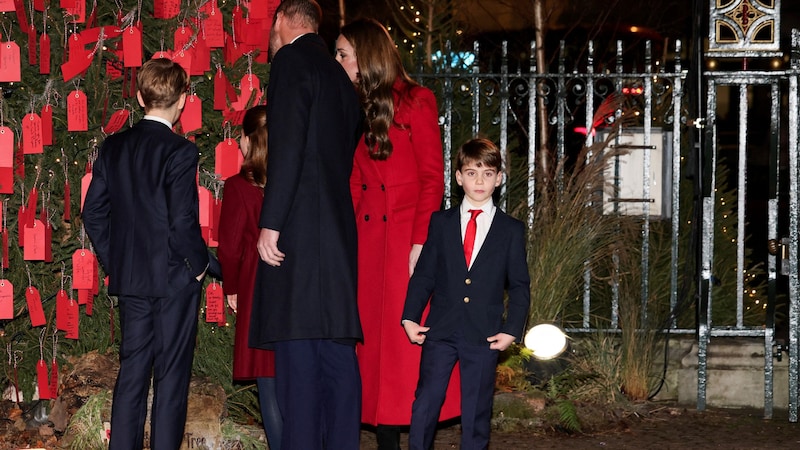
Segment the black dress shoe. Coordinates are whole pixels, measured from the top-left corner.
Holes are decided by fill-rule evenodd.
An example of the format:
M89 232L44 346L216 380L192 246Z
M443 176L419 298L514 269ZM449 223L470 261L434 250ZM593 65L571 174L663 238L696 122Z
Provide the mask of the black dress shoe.
M376 435L378 447L378 450L400 450L400 427L384 425L378 425L376 428Z

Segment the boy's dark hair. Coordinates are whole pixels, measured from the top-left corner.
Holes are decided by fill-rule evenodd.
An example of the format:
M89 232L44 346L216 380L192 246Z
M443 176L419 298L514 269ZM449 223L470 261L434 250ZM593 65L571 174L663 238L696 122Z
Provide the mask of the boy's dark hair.
M279 5L273 17L273 24L278 13L282 13L289 21L296 21L314 30L318 30L322 19L322 13L321 8L317 2L313 0L282 0Z
M186 92L189 87L189 78L185 70L178 64L169 59L163 58L157 58L146 61L142 66L137 75L137 84L138 90L142 97L145 111L152 109L167 109L176 103L182 94Z
M479 167L490 167L495 169L500 173L502 166L502 156L498 147L490 140L483 138L474 138L464 143L459 149L456 156L456 170L461 171L468 163L474 163Z

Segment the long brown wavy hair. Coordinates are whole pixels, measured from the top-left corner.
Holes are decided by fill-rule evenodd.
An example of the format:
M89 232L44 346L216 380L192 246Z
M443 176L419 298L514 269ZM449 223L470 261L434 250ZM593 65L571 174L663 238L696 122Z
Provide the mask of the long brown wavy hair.
M393 147L388 135L390 128L393 124L402 128L404 124L395 124L394 117L396 107L393 96L393 87L398 79L402 81L399 96L401 103L408 96L412 88L418 85L406 72L395 44L385 27L373 19L363 18L354 21L344 26L340 32L352 46L358 62L359 75L355 84L360 96L365 115L365 131L364 138L371 157L377 160L385 160L392 154Z
M266 182L266 173L268 149L267 110L265 105L257 105L247 110L242 121L242 132L249 140L249 147L248 152L245 156L239 173L250 182L256 185L263 187Z

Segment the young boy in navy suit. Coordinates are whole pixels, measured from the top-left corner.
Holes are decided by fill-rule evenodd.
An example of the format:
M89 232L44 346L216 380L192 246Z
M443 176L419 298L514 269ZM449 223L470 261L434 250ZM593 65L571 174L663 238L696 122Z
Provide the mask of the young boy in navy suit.
M530 283L526 255L525 227L522 222L509 216L495 206L492 197L494 191L502 182L502 157L496 145L487 139L472 139L459 148L456 158L456 180L466 193L460 206L433 213L430 222L427 240L409 284L401 323L410 341L422 346L419 379L412 411L409 440L409 450L426 450L432 447L438 418L453 367L459 361L461 378L462 450L488 449L494 390L497 355L522 336L527 318L530 300ZM430 310L424 326L420 325L423 312L429 302ZM504 294L507 290L508 300L504 303Z
M112 400L110 450L138 450L143 448L148 395L152 376L153 396L150 423L150 449L176 450L181 447L187 412L187 402L196 337L202 281L207 271L219 274L218 261L210 257L201 233L196 179L199 158L197 146L171 130L184 106L190 78L182 67L171 60L158 58L146 61L137 74L137 98L145 113L143 119L130 129L107 137L93 166L93 178L86 195L82 213L86 232L93 243L99 260L109 278L108 293L118 297L121 334L119 352L120 366Z

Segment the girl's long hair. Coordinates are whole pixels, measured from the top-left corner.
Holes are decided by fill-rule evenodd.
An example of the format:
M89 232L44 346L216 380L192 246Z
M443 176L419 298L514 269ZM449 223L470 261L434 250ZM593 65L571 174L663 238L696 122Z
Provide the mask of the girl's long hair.
M251 183L263 187L266 182L266 173L268 149L267 111L265 105L257 105L247 110L242 121L242 133L249 138L249 148L240 169L240 174Z

